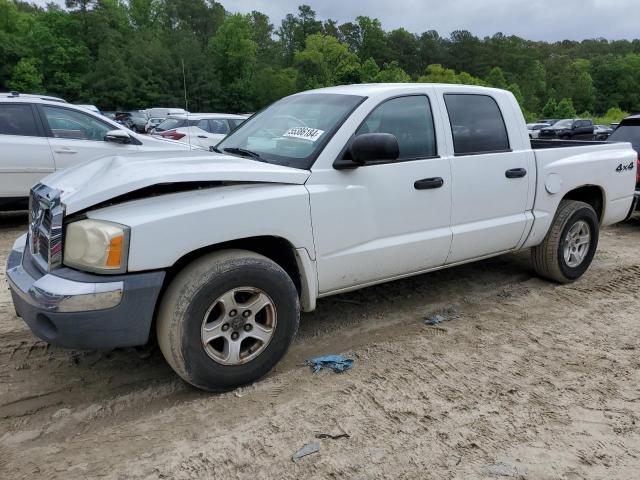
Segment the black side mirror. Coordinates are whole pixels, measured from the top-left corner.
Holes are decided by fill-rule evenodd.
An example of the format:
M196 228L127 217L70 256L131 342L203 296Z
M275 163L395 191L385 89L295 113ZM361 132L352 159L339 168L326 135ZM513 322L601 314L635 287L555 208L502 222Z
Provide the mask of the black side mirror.
M396 160L399 156L399 147L397 139L394 135L387 133L369 133L356 136L351 143L349 150L353 162L362 165L368 162L377 161L385 161Z

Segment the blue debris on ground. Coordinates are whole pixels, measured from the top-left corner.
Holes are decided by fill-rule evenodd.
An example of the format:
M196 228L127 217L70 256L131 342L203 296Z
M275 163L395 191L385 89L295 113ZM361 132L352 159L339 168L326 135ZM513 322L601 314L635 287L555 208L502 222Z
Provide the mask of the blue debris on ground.
M313 373L317 373L321 370L326 368L330 369L336 373L342 373L350 369L353 365L353 360L340 355L326 355L311 359L306 361L306 365L309 365L312 369Z
M319 442L313 442L305 445L295 453L293 454L292 459L295 464L302 458L309 455L319 452L320 448Z
M459 318L459 314L456 308L448 308L438 312L425 317L424 323L427 325L433 326L441 324L443 322L454 319Z

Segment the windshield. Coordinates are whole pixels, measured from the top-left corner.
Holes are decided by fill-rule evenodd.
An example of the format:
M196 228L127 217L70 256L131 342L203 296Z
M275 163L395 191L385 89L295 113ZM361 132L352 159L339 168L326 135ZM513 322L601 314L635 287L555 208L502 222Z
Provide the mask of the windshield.
M562 120L557 122L552 126L556 129L570 128L573 122L573 120L569 119L565 120Z
M289 96L275 103L246 121L217 146L217 150L265 161L271 163L303 169L309 169L320 151L346 118L365 98L361 96L317 93Z
M173 118L169 118L160 122L156 128L156 131L159 132L167 130L170 130L184 126L186 124L186 120L182 119Z
M623 123L609 136L608 140L612 141L629 142L636 147L640 146L640 122L636 123Z

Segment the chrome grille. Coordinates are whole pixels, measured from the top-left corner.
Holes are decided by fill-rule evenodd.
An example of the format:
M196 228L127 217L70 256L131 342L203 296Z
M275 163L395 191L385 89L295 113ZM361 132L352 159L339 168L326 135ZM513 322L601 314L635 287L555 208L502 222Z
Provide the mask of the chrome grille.
M49 271L61 264L62 258L62 224L64 211L60 202L61 191L39 184L32 188L30 195L29 238L30 251L33 257L45 271Z

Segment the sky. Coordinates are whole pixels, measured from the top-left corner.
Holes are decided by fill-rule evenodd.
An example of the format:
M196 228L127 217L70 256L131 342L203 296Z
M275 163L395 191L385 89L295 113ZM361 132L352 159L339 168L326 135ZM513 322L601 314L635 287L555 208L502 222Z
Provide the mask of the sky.
M444 36L455 30L468 30L481 37L499 32L509 35L514 34L532 40L556 41L565 39L580 40L587 38L627 39L640 38L640 0L400 0L219 0L228 11L248 12L257 10L267 14L276 27L287 13L296 13L298 4L306 3L315 10L319 19L333 18L340 23L351 21L361 14L380 19L385 30L402 27L417 34L432 28Z
M305 2L316 11L318 19L332 18L340 23L353 20L360 15L378 18L386 31L402 27L413 33L419 33L433 29L445 36L455 30L468 30L477 36L482 37L499 32L509 35L516 35L533 40L555 41L564 39L577 40L588 38L627 39L640 38L640 0L400 0L219 0L227 11L247 13L257 10L267 14L276 28L287 13L297 13L297 6ZM36 4L43 5L52 0L34 0ZM64 0L53 0L59 4L64 5Z

